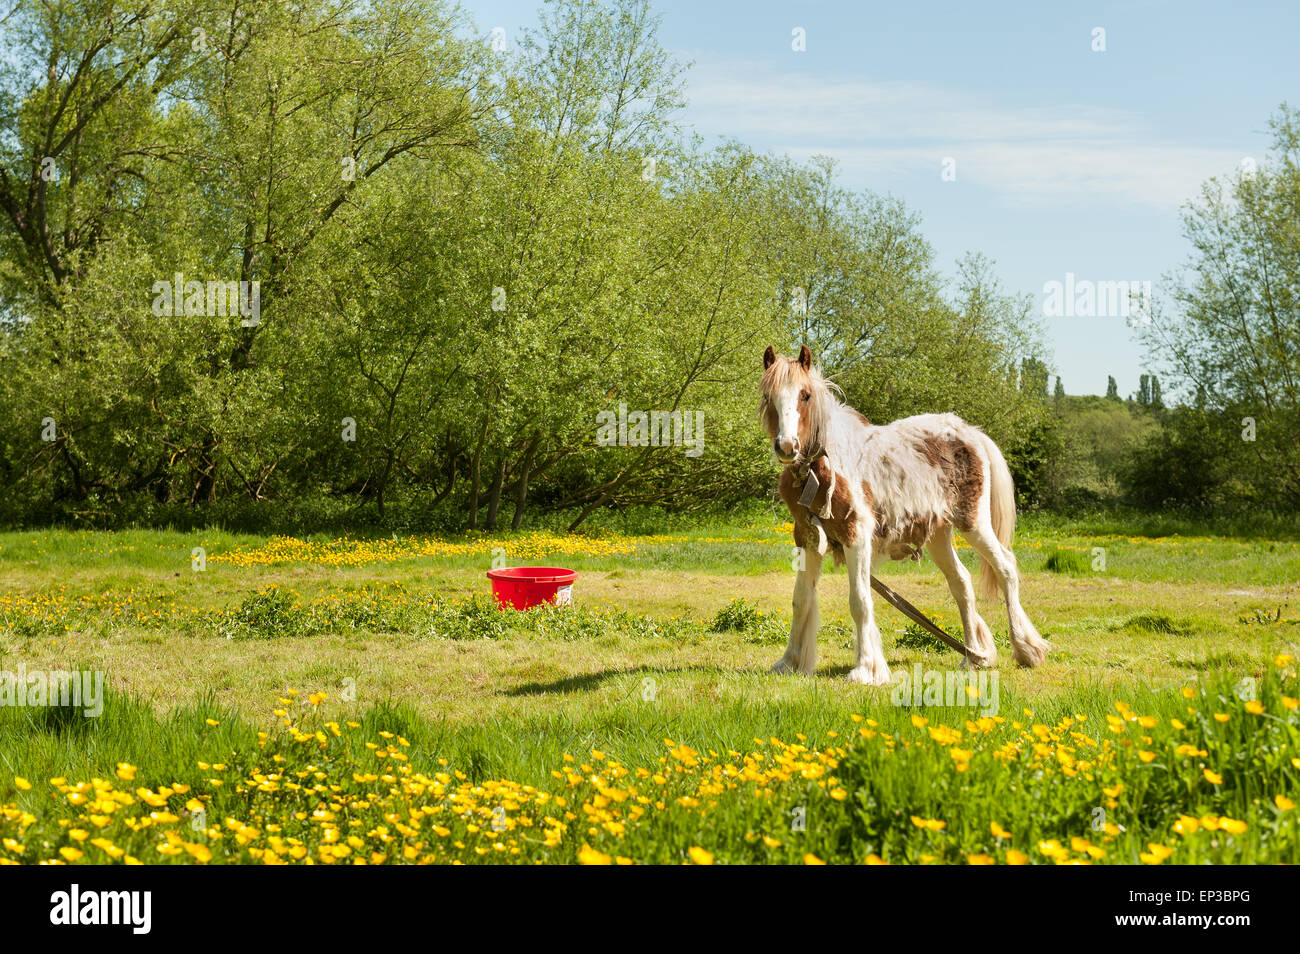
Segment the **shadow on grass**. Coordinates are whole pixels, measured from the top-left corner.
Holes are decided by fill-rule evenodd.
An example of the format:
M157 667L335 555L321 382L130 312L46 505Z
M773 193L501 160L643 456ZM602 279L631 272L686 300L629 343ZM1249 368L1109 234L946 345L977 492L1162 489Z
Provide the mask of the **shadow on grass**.
M640 674L651 676L665 676L682 673L710 674L719 676L766 673L766 666L751 667L723 668L715 666L687 666L668 668L642 665L628 668L603 670L599 672L578 674L561 678L550 682L531 682L502 691L498 694L514 697L569 693L596 689L608 681L624 677L634 677Z
M770 673L770 664L765 663L749 667L687 666L668 668L642 665L633 667L605 670L598 672L577 674L546 682L535 681L499 691L499 695L521 697L571 693L598 689L607 682L623 677L650 676L668 676L678 674L690 674L724 676L754 675L780 679L822 679L846 677L852 667L848 665L823 666L811 677L804 677L793 674L778 675ZM892 669L904 664L900 657L887 660ZM959 658L953 655L953 667L958 664Z

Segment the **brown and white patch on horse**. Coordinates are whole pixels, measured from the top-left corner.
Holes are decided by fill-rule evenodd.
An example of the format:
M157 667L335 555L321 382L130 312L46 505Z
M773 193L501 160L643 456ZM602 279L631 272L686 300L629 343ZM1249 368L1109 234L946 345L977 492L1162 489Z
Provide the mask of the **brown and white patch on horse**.
M857 540L858 520L847 481L833 471L824 456L809 464L809 473L815 475L819 486L808 507L801 500L806 482L794 465L784 468L779 481L779 494L792 515L794 543L800 547L817 549L819 541L816 527L812 524L815 513L825 534L836 565L842 565L844 561L844 548L850 546Z
M883 552L892 560L919 559L919 551L931 538L942 522L935 514L910 514L904 514L902 521L892 524L885 522L882 515L878 513L873 540L874 546Z
M945 496L953 525L960 530L969 530L976 520L979 503L984 489L984 464L979 452L966 441L956 438L945 438L930 434L918 441L916 447L927 462L941 473Z
M817 543L816 534L811 524L809 510L799 503L803 484L792 465L784 469L780 475L778 487L780 497L790 512L793 524L793 537L795 545L802 548L816 547Z
M841 548L851 546L857 538L857 516L854 510L852 497L847 480L833 471L827 459L823 457L813 462L808 469L816 475L820 486L810 509L817 514L831 544Z

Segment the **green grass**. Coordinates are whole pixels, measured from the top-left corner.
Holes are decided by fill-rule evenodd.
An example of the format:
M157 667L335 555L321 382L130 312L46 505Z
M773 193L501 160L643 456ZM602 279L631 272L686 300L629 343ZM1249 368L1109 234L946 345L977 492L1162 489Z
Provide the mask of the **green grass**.
M972 734L969 706L926 705L923 729L882 690L849 685L851 642L845 573L831 570L822 578L821 664L817 678L771 677L766 670L783 649L793 575L788 531L748 518L627 539L603 530L590 540L629 544L632 552L554 558L579 570L575 607L500 615L485 594L489 553L415 557L346 567L299 561L241 567L222 556L264 547L268 537L215 531L27 532L0 534L0 670L82 668L106 672L110 693L102 719L73 719L58 710L0 707L0 802L38 817L18 841L33 847L21 860L55 856L80 814L48 780L114 779L119 761L140 767L132 788L189 784L211 811L259 828L261 840L244 845L188 828L180 793L168 801L190 843L207 845L217 859L258 860L284 794L249 791L248 772L314 760L337 786L361 799L382 731L402 734L412 772L457 771L436 804L460 786L501 779L567 799L566 838L540 855L536 829L515 834L518 853L475 854L464 817L451 826L464 850L427 842L416 858L574 861L582 846L643 861L681 861L697 843L727 861L859 860L873 853L894 861L1008 859L1008 848L1043 862L1038 840L1087 838L1111 860L1136 860L1152 841L1177 847L1174 860L1296 860L1294 829L1271 799L1295 794L1297 769L1265 745L1295 747L1296 713L1283 706L1270 659L1300 643L1296 615L1300 553L1292 539L1121 536L1116 528L1024 520L1016 547L1023 574L1022 600L1054 648L1045 665L1031 672L1012 667L999 607L982 607L1000 649L997 730ZM664 785L622 776L656 807L616 838L599 819L590 833L591 782L560 783L574 764L581 780L602 772L593 748L633 772L673 769ZM1088 748L1061 721L1081 717L1092 744L1110 743L1114 766L1082 780L1058 774L1046 789L1024 760L1010 766L995 754L1006 743L1032 751L1032 724L1050 728L1053 772ZM891 668L955 671L957 656L881 604L879 616ZM789 780L699 795L702 770L778 753L803 767ZM882 567L892 583L953 633L961 630L945 584L929 562ZM1181 812L1241 817L1248 834L1184 844L1168 828ZM293 698L294 725L315 731L329 720L345 727L323 750L283 737L282 698ZM1129 719L1119 737L1105 723L1118 700L1159 721L1148 743ZM120 831L118 845L147 861L171 860L150 837ZM1269 709L1255 716L1233 692L1242 679L1255 680ZM1102 840L1089 826L1096 807L1120 817L1124 832ZM793 838L789 812L812 806L815 823ZM665 738L696 751L699 763L688 768L668 753ZM509 550L538 545L536 536L506 534L491 540ZM951 745L936 743L927 733L941 722L964 735ZM309 825L298 832L318 858L326 830ZM910 815L946 821L943 833L913 825ZM973 752L966 772L956 772L952 748ZM991 821L1014 832L1014 841L989 840ZM1252 721L1291 736L1245 735ZM206 570L190 569L195 546L207 552ZM558 804L531 805L534 826ZM327 695L318 708L300 702L312 691ZM1208 767L1226 780L1214 787L1200 773ZM383 821L359 808L367 832ZM1178 743L1207 755L1170 755ZM1208 718L1211 707L1230 715L1227 724ZM198 763L229 765L223 773L198 769Z
M108 861L108 852L152 862L297 860L290 852L323 861L569 861L614 858L664 863L703 859L699 847L721 862L882 861L901 862L1049 861L1266 863L1300 861L1300 828L1286 800L1300 797L1293 755L1300 743L1300 724L1282 699L1298 682L1264 663L1247 696L1229 674L1212 674L1194 692L1138 690L1114 702L1096 687L1079 687L1037 708L1016 692L1001 693L1000 714L982 717L975 707L896 706L887 694L853 705L826 685L795 699L777 692L703 708L643 695L599 711L463 724L432 720L399 701L368 707L348 725L330 700L279 699L291 727L259 736L256 725L204 698L163 715L127 695L112 694L100 719L50 718L50 710L0 709L0 729L17 744L6 748L0 791L0 833L11 858ZM117 792L117 805L107 811L95 803ZM37 782L19 789L9 773ZM1257 698L1261 713L1247 711L1245 699ZM555 827L554 844L540 837Z

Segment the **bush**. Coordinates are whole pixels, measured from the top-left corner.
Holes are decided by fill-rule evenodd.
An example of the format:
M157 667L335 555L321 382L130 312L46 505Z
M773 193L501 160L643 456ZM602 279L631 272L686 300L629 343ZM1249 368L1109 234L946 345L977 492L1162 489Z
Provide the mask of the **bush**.
M294 598L274 586L269 586L246 598L231 612L219 621L218 632L227 638L268 638L313 635L321 629L320 622Z

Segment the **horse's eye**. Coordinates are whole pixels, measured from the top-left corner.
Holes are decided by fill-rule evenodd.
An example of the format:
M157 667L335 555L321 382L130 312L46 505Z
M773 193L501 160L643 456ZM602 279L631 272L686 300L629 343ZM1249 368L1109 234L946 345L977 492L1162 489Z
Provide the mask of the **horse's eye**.
M806 402L810 401L810 393L805 391L801 395L801 401Z

